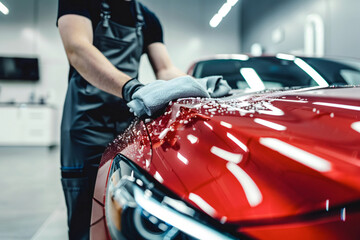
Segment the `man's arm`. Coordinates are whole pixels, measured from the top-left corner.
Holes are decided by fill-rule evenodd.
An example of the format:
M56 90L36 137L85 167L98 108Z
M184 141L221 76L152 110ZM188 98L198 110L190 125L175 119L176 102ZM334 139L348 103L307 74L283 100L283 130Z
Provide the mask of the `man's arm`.
M163 43L155 42L157 43L153 43L148 46L148 56L153 69L157 79L168 80L181 76L185 76L186 74L174 66L172 63L165 45Z
M112 64L97 48L93 46L93 33L91 21L87 18L79 15L68 14L59 18L58 22L58 26L65 50L70 64L79 72L81 76L97 88L122 98L122 88L127 81L132 78L120 71L115 67Z

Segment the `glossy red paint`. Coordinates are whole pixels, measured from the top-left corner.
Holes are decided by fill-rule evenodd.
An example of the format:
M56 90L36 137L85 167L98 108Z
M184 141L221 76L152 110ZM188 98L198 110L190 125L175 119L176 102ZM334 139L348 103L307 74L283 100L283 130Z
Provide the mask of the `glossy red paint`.
M360 87L351 88L312 88L297 90L267 92L242 95L235 94L231 97L220 99L183 99L170 104L165 113L158 118L147 123L137 122L123 135L110 145L103 157L102 166L99 170L99 176L105 176L108 171L108 163L117 153L122 153L152 175L156 179L184 200L220 221L239 225L239 232L244 233L251 237L263 239L299 239L336 239L340 238L357 239L360 235L360 229L356 226L359 220L360 186ZM98 192L104 196L106 185L102 179L98 179L95 197L100 202Z

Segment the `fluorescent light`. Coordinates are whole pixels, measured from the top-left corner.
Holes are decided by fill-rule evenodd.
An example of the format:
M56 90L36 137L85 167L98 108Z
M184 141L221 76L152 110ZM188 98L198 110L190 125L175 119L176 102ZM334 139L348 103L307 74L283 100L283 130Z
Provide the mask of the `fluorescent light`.
M227 137L230 139L235 143L243 150L246 152L248 152L248 149L246 145L244 144L237 138L231 134L229 133L227 133Z
M209 124L206 122L204 122L204 126L205 125L211 130L213 130L213 127Z
M297 58L293 55L286 54L280 53L276 55L276 58L283 60L293 61Z
M177 155L178 159L182 161L184 164L188 165L189 162L188 159L187 159L179 153Z
M233 6L239 1L237 0L227 0L227 3L231 5L232 6Z
M329 199L327 199L326 202L326 211L329 211Z
M243 61L248 61L250 59L249 56L248 56L244 54L233 54L231 55L232 59L237 59Z
M232 128L232 124L222 121L220 121L220 125L221 125L227 128L231 129Z
M219 14L215 14L212 19L211 19L209 24L210 24L211 27L215 28L219 25L222 20L222 18Z
M189 134L187 137L188 140L193 144L197 143L198 142L198 138L196 136Z
M308 103L308 101L304 100L296 100L282 99L275 99L274 101L288 102L299 103Z
M341 217L340 215L341 220L345 222L346 220L346 208L342 208L341 211Z
M238 154L232 153L222 149L215 146L213 146L210 150L214 155L218 156L218 157L230 162L236 163L236 164L241 162L243 156L242 154Z
M216 213L215 209L209 204L199 196L193 193L190 193L189 195L189 199L195 203L198 206L205 212L209 215L214 217Z
M255 122L261 125L271 128L275 130L281 131L285 131L287 128L285 126L277 124L272 122L257 118L255 118L254 121Z
M161 183L165 182L164 181L160 174L156 171L155 176L154 174L154 178L160 182Z
M312 104L317 105L319 105L331 107L340 108L344 109L353 110L360 111L360 107L356 106L349 105L337 104L331 103L319 102L315 102Z
M239 182L243 189L246 197L251 207L255 207L261 203L263 198L261 193L257 185L247 173L237 165L233 163L230 162L226 165L228 170L232 173Z
M261 90L265 90L265 86L259 76L253 68L241 68L240 71L241 74L244 78L252 90L261 91Z
M308 152L277 139L271 138L260 138L260 143L265 146L273 150L278 152L283 155L296 161L297 162L302 164L317 171L322 172L327 172L331 170L332 166L330 162L326 160Z
M0 3L0 13L1 11L4 15L8 15L9 14L9 10L1 1Z
M355 122L351 124L352 129L360 133L360 122Z
M329 85L323 77L313 68L303 60L299 58L296 58L294 61L294 63L310 76L319 86L324 87L328 87Z
M229 3L226 3L219 9L218 14L223 18L229 13L232 7Z
M160 139L160 140L164 138L170 130L170 128L167 128L165 129L160 133L158 138Z
M249 60L249 56L244 54L217 54L215 57L215 59L231 59L245 61Z
M284 114L284 112L280 109L276 107L270 103L266 102L264 102L263 101L262 106L266 108L266 110L257 110L258 113L263 114L275 116L283 116Z
M209 23L211 27L216 28L220 23L225 16L230 12L232 8L238 1L239 0L228 0L227 2L222 5L222 7L218 10L218 14L217 12L210 21Z

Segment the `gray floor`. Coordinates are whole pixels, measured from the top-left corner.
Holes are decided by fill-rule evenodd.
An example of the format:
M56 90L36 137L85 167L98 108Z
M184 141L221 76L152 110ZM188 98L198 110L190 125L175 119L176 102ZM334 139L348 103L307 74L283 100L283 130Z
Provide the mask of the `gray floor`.
M37 148L0 147L0 187L1 191L0 198L0 239L20 239L43 240L47 239L58 240L67 239L66 228L66 213L64 199L61 188L59 166L59 149Z

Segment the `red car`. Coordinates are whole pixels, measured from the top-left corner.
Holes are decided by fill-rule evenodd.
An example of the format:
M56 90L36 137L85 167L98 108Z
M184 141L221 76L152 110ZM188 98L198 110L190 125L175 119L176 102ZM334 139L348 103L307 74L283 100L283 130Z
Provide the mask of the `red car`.
M233 56L197 62L189 72L201 78L206 64L233 61L238 70L227 74L242 75L229 80L230 85L244 88L232 92L229 96L219 99L207 99L189 98L170 103L165 112L154 120L137 120L121 135L111 143L103 155L98 174L93 202L91 229L91 239L303 239L360 239L360 203L360 87L344 86L350 80L341 75L340 70L352 71L353 81L359 80L356 76L358 70L352 66L324 59L318 59L320 65L327 61L340 76L323 73L306 59L284 55L275 57L263 57L258 60L270 62L267 74L264 65L259 64L252 58L237 59ZM297 66L306 74L298 78L302 73L294 68L287 73L283 70L293 64ZM278 87L283 89L259 91L265 86ZM253 65L243 64L249 60L253 61ZM213 74L214 67L210 67L209 72ZM298 71L292 77L291 71Z

